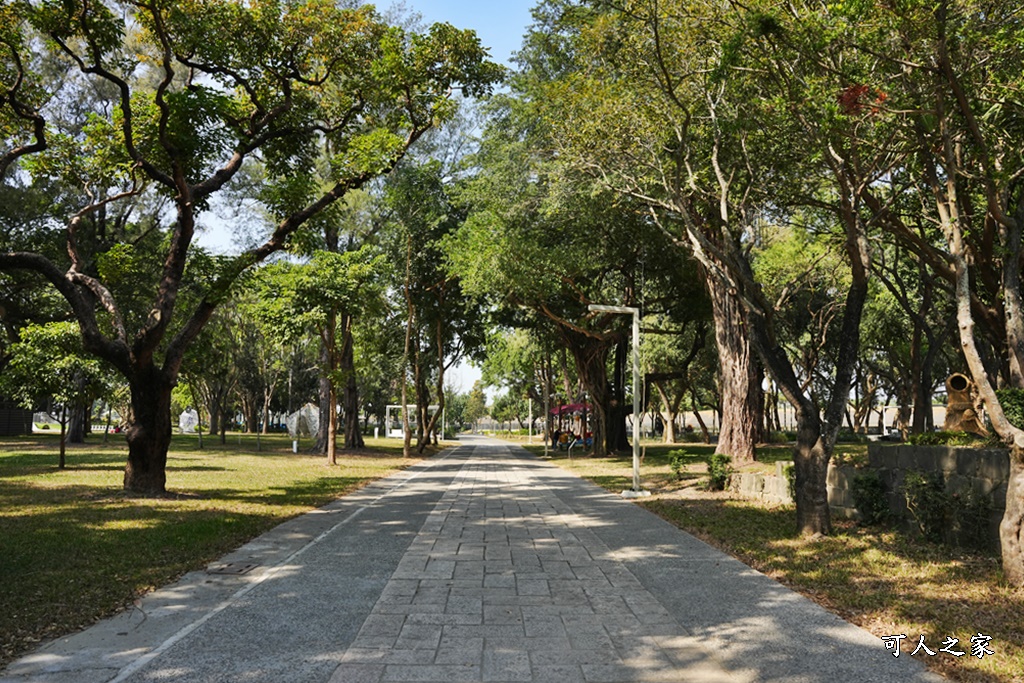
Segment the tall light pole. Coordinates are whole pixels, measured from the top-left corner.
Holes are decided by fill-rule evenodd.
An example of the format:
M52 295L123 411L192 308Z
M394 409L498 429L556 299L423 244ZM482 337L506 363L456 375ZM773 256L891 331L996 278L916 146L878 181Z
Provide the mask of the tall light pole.
M624 498L633 498L649 496L650 492L642 489L640 483L640 394L641 390L639 350L639 327L640 309L635 307L613 306L592 304L588 306L589 311L632 315L632 355L633 377L633 489L621 491Z

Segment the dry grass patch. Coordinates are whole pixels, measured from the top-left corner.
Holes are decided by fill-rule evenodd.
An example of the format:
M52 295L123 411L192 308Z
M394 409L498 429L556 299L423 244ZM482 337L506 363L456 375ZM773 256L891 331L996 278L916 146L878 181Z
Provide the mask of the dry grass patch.
M56 439L46 436L0 442L0 605L0 666L42 641L72 632L120 609L143 594L203 566L276 525L416 462L401 457L401 440L369 440L370 451L360 454L340 454L338 467L327 467L324 456L290 453L291 443L285 435L262 437L260 453L252 436L239 440L230 434L226 446L207 439L205 448L197 451L195 438L175 437L167 464L167 497L131 497L121 490L126 452L123 443L70 448L67 470L56 470Z

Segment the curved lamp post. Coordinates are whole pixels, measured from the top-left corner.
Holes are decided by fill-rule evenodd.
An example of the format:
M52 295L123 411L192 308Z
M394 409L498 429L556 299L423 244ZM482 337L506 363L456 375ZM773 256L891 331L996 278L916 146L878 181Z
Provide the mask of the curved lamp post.
M632 315L632 349L633 383L633 482L632 489L622 491L622 497L631 498L650 496L650 492L641 488L639 464L640 460L640 390L639 331L639 322L640 312L639 308L634 307L614 306L592 304L588 306L589 311Z

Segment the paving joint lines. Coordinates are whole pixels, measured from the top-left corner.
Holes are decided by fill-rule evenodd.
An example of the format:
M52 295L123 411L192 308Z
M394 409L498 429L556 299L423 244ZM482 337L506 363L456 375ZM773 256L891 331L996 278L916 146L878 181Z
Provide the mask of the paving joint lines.
M920 683L942 681L908 655L895 660L878 639L650 513L516 447L471 436L459 446L279 526L220 559L220 563L257 564L248 575L219 575L196 571L142 599L138 608L46 645L0 672L0 683L336 683L411 681L510 681L616 683L625 681L819 683Z
M532 464L514 458L509 450L490 447L486 456L468 459L409 547L332 678L331 683L375 681L645 681L742 681L750 676L727 671L669 613L611 553L568 506L534 476Z

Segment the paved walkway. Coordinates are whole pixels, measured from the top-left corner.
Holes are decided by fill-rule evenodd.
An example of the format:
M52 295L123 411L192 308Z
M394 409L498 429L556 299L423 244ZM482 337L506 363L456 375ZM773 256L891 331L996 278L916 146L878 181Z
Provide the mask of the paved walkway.
M196 572L142 600L138 608L44 647L0 673L2 683L181 682L356 683L390 681L532 681L564 683L645 681L847 683L939 680L905 654L896 660L879 640L635 506L503 442L469 437L461 446L267 533L203 572Z

